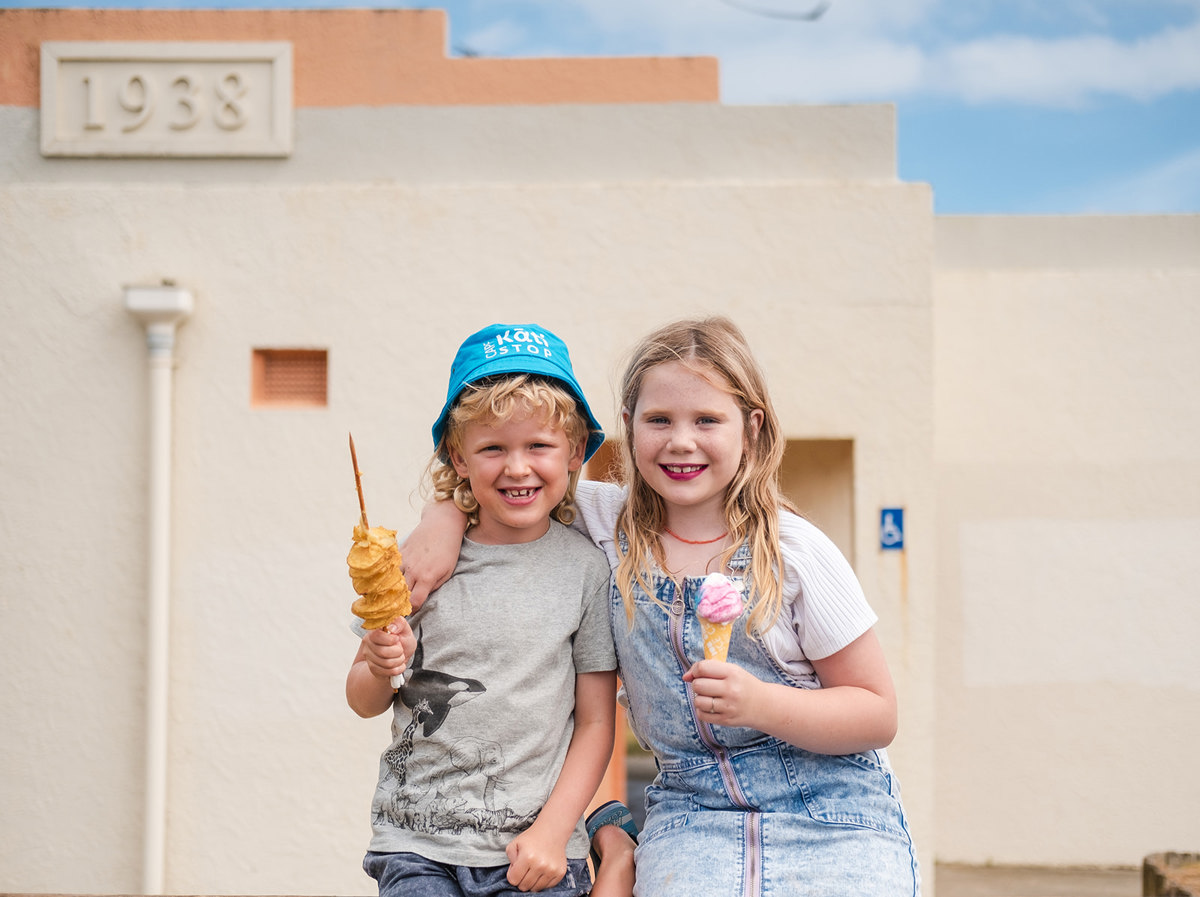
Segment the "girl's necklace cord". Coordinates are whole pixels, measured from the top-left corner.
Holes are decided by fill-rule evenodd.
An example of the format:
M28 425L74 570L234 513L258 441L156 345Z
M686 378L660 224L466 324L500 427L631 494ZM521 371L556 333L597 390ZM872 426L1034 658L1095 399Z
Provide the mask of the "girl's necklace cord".
M723 539L728 535L728 531L722 533L715 538L703 540L693 540L684 538L680 536L667 527L664 527L664 532L680 542L691 545L700 545L711 544Z

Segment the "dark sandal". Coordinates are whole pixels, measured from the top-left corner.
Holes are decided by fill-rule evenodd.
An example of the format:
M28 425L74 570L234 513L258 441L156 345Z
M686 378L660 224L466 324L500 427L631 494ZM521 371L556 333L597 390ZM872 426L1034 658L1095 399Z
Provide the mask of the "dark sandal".
M587 818L585 824L590 844L596 833L600 828L606 825L614 825L622 829L636 842L638 838L639 831L630 811L621 801L611 800L594 810ZM591 856L594 868L598 870L600 863L600 858L595 849L591 848Z

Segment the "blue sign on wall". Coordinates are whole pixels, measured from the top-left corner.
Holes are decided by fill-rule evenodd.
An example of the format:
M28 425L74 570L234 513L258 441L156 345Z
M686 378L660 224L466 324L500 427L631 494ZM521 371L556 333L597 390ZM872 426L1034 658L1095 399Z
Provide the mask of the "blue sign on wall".
M885 508L881 510L880 531L880 549L885 550L900 550L904 548L904 508Z

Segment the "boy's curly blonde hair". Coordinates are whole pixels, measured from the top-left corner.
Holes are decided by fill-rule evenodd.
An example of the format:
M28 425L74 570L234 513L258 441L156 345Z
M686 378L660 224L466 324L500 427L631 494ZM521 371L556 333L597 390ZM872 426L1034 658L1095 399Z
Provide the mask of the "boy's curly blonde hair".
M450 450L461 452L464 429L471 423L495 424L520 415L542 415L545 422L566 435L572 450L586 442L590 429L575 397L565 386L550 378L523 373L500 375L467 384L459 394L447 418L444 434L429 465L429 473L434 499L438 501L452 499L457 507L467 515L470 526L479 523L479 503L472 492L469 480L460 476L450 461ZM564 525L570 525L575 517L575 494L581 468L569 472L567 491L551 516Z

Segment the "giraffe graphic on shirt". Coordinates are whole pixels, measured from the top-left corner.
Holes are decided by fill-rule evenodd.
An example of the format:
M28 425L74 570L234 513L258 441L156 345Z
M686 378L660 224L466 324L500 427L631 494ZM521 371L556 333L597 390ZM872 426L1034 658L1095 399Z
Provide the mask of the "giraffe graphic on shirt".
M412 711L412 718L406 727L400 740L392 745L383 755L382 759L387 768L385 783L391 778L396 779L396 789L403 789L407 779L407 763L413 749L413 736L422 716L429 713L429 706L427 701L421 701Z

